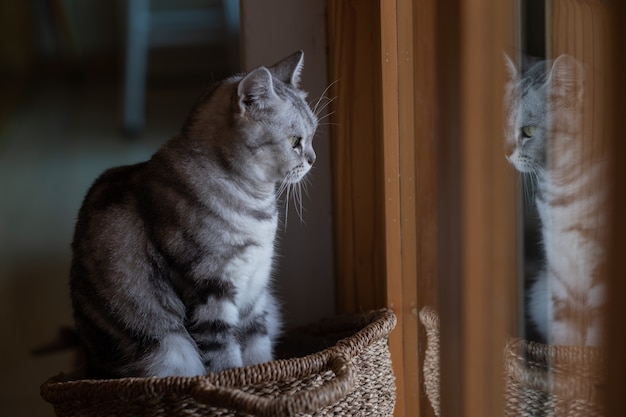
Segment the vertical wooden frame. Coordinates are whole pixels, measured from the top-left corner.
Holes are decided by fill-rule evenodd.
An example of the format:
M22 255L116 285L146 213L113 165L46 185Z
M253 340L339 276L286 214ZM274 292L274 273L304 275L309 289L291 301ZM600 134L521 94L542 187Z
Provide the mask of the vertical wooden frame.
M462 58L462 104L463 108L462 133L465 143L463 150L463 217L464 313L464 399L465 415L501 416L503 408L503 349L508 338L516 334L518 303L516 230L518 225L516 175L504 157L503 146L503 98L505 75L502 53L513 45L513 32L515 25L513 1L467 1L463 9Z
M336 273L337 280L338 310L344 312L356 312L385 306L386 292L385 285L384 194L382 169L382 132L380 70L380 11L377 2L362 0L356 1L328 0L328 41L330 45L330 69L329 80L334 83L330 95L335 98L332 108L331 142Z
M390 344L396 355L400 392L397 415L432 415L432 409L424 395L422 370L421 365L425 348L425 337L418 332L418 312L423 305L436 306L437 227L436 218L437 208L435 134L434 115L436 104L434 93L435 70L434 49L435 44L434 21L434 2L430 0L415 1L407 0L381 1L381 50L385 196L385 218L387 277L387 305L396 310L399 317L398 332Z
M626 363L624 352L626 337L624 333L623 319L626 315L626 304L622 301L626 290L626 276L623 257L626 252L626 224L623 214L626 210L626 197L623 181L626 176L624 160L626 153L622 122L626 109L623 98L626 94L626 63L622 41L626 36L626 5L622 2L608 2L600 0L551 0L549 49L551 57L555 58L562 54L569 54L583 64L585 70L583 118L581 140L586 159L607 158L610 164L609 178L602 178L599 187L607 186L610 190L610 204L606 209L609 215L606 276L608 285L607 332L606 343L608 347L606 394L607 416L614 417L626 415L626 406L624 402Z
M419 215L417 194L423 189L432 195L436 178L434 174L420 176L416 171L417 149L421 148L425 168L434 169L434 135L433 131L423 132L429 143L421 147L415 132L417 119L422 127L433 129L432 79L425 78L434 73L416 75L415 66L416 47L415 4L410 0L386 0L380 1L329 2L329 26L332 58L331 79L340 79L333 94L337 96L334 138L336 231L340 309L344 311L356 311L373 306L387 306L395 310L398 320L397 330L391 335L390 344L397 381L398 395L396 415L420 416L420 409L430 410L428 403L419 400L424 391L419 387L418 330L417 320L419 275L429 275L428 285L435 282L432 257L418 263L418 250L423 258L432 255L434 242L418 244L417 232ZM435 198L420 207L426 213L420 227L435 236L436 223L429 222L435 211ZM433 54L432 22L421 31L431 36L419 59L432 64L422 66L434 69L434 60L428 61L428 54ZM377 151L378 159L358 159L354 150L356 146L364 146ZM362 286L377 290L378 297L373 297L365 291L350 292L353 288ZM360 78L360 82L349 87L341 86L342 80L356 76ZM427 91L420 90L421 106L418 115L415 104L417 84ZM364 191L376 203L368 208L362 208ZM358 263L365 253L369 269L363 270ZM355 213L360 212L365 222L355 223ZM422 4L434 9L432 0L421 0ZM371 94L363 94L356 86L364 87ZM421 265L428 266L427 273L421 274ZM435 300L431 289L429 305ZM366 244L373 241L381 244L373 246ZM364 176L359 175L360 170L367 172Z
M624 350L626 343L623 320L626 315L626 303L622 302L626 291L626 271L624 267L624 255L626 251L626 194L624 183L626 176L626 149L622 125L626 109L624 98L626 94L626 56L623 49L623 41L626 37L626 3L594 0L552 0L551 5L551 36L549 46L552 58L566 52L584 63L588 74L585 79L586 93L583 124L585 137L592 141L593 153L606 153L611 167L606 183L610 190L609 220L607 262L608 299L606 340L608 359L606 393L607 417L626 416L626 405L624 401L626 365Z
M435 62L434 1L395 0L381 2L381 53L385 192L385 218L387 277L387 305L395 310L399 318L398 329L390 344L395 355L400 392L396 415L428 416L434 413L425 395L421 363L426 346L424 334L419 332L418 312L424 305L437 307L437 213L436 136L434 120L436 105L435 94Z
M413 349L424 341L414 332L416 310L424 304L438 305L442 323L442 409L444 416L502 415L502 349L505 338L516 333L516 221L514 175L503 156L501 106L504 71L501 52L512 47L516 15L515 1L449 0L329 1L329 25L332 62L331 78L340 80L334 94L337 98L334 139L335 197L340 309L352 312L384 305L393 306L401 321L390 342L399 388L396 415L425 416L432 412L415 393L416 366L422 366ZM618 124L624 112L626 64L618 42L611 44L615 65L608 70L613 100L608 108L607 130L613 161L611 243L608 269L612 295L608 325L610 362L608 392L609 417L623 416L624 338L621 323L626 303L616 302L616 294L624 294L625 211L623 183L626 152ZM609 28L612 39L624 39L625 4L619 1L611 15L614 24Z
M440 294L441 330L442 414L449 416L500 416L503 410L502 357L506 339L516 333L517 310L516 225L516 190L513 170L507 165L502 149L503 134L502 101L505 73L502 52L512 47L515 24L513 1L439 1L437 15L439 51L437 63L439 72L438 111L441 212L440 223Z
M608 261L607 269L609 288L607 331L608 354L607 417L620 417L626 415L626 402L623 397L626 390L626 356L624 352L626 341L623 318L626 317L626 304L623 299L626 292L626 268L624 268L624 255L626 251L626 189L623 182L626 177L626 144L622 128L626 107L624 100L626 96L626 56L622 42L626 37L626 2L613 2L609 20L612 43L610 51L612 62L607 75L610 85L607 110L609 114L608 129L611 169L611 177L609 182L611 189L610 223Z
M385 289L382 304L393 307L399 318L398 328L392 336L391 345L399 390L397 415L427 415L432 412L426 401L422 401L419 374L422 340L417 330L417 312L422 305L438 305L442 321L442 407L446 415L499 415L502 407L502 351L506 338L516 332L517 311L516 252L516 201L514 173L505 161L502 149L502 99L504 79L503 50L512 48L515 17L512 2L467 1L397 0L377 2L378 12L371 10L371 2L330 2L331 28L349 37L330 41L344 53L331 48L335 64L332 73L347 76L362 69L375 89L373 96L359 96L356 90L336 90L346 101L357 100L344 108L340 103L334 110L348 112L334 120L342 126L335 133L337 215L345 220L358 208L358 194L342 192L347 184L352 187L358 176L346 166L357 163L381 177L382 183L371 177L365 182L372 198L383 203L368 214L382 219L371 218L366 229L338 223L338 260L349 264L339 268L340 292L349 291L340 304L347 311L382 301L358 291L349 293L350 288L362 285ZM380 151L381 159L347 160L346 141L355 140L355 109L365 105L377 128L360 130L359 142ZM386 243L375 248L374 256L385 269L372 268L363 275L357 274L359 245L373 237ZM359 26L358 18L366 20L378 14L380 27L370 26L365 32L368 44L379 45L379 50L361 49L363 41L351 36ZM381 72L344 62L346 45L351 45L351 61L370 64Z
M406 396L409 392L406 382L406 376L414 371L405 365L407 349L405 345L405 322L407 317L405 307L403 274L404 270L402 225L403 227L400 175L401 145L399 111L400 107L399 86L399 63L398 44L399 40L398 25L398 0L382 0L380 4L380 25L381 41L380 45L381 89L381 104L383 153L385 246L386 272L385 278L386 290L386 304L395 311L398 318L397 330L389 337L397 384L397 402L395 412L396 417L406 415Z
M440 214L438 179L437 173L439 165L437 147L439 141L436 119L439 104L436 94L439 72L437 68L436 51L439 46L436 30L436 0L414 0L412 14L406 11L401 14L413 18L412 34L413 62L412 68L413 86L413 129L412 136L414 149L410 156L414 162L412 168L406 155L403 165L403 196L408 197L403 201L414 206L413 211L407 210L407 216L414 216L414 225L407 229L411 231L405 238L410 240L405 244L407 256L413 256L415 264L408 268L405 274L407 284L411 282L410 273L414 273L414 287L408 286L406 292L418 298L409 304L411 314L406 327L414 328L417 324L414 315L427 305L439 310L439 238L438 219ZM405 356L410 367L415 361L419 371L417 383L409 376L407 384L417 398L407 396L408 404L415 408L415 412L405 414L426 417L434 416L434 411L425 393L424 384L423 364L427 341L425 333L420 324L419 332L408 339ZM407 177L411 168L414 177Z
M437 105L436 126L438 139L437 146L437 187L439 191L437 201L439 211L437 220L439 289L439 312L441 325L440 340L440 375L441 414L448 416L460 416L463 410L462 349L462 290L462 268L460 260L462 255L462 221L460 214L463 195L460 180L462 173L462 154L459 148L461 144L461 111L459 98L461 66L461 2L457 0L442 0L437 3L435 14L435 25L437 45L435 59L437 72L436 87Z
M483 17L457 2L438 3L431 0L390 0L377 2L378 11L371 10L372 2L329 2L333 78L359 77L370 95L359 95L355 84L350 88L336 87L337 100L334 139L337 252L340 306L343 311L354 311L376 303L393 307L400 321L390 341L398 385L397 415L427 415L433 412L422 397L419 351L424 342L417 331L417 311L424 305L439 305L443 323L448 323L444 332L444 391L450 400L452 416L475 407L493 413L498 406L485 393L501 386L501 369L493 362L500 358L505 334L510 336L515 318L515 222L513 174L502 156L501 117L493 117L494 112L501 114L502 87L504 65L491 35L501 43L506 20L477 38L473 32L461 33L462 23L473 22L475 30L503 17L504 9L483 2L479 10L491 12ZM371 261L385 269L371 268L358 274L361 250L375 249ZM355 145L380 150L380 159L356 159ZM482 367L492 370L483 377L483 390L463 379ZM363 208L358 204L364 201L355 187L358 180L368 191L368 196L381 204ZM383 289L383 301L357 289L361 286ZM487 341L488 348L481 357L471 357L470 351ZM472 58L470 51L477 47L482 58L502 72ZM366 28L361 24L377 17L380 25ZM354 223L358 210L369 221ZM437 288L440 279L444 290L439 303ZM371 240L384 242L384 246L367 246ZM490 281L494 275L508 277L494 283ZM462 99L469 97L479 99L478 104ZM486 302L497 293L498 303ZM475 327L476 335L464 331ZM359 169L364 169L368 175L360 176Z

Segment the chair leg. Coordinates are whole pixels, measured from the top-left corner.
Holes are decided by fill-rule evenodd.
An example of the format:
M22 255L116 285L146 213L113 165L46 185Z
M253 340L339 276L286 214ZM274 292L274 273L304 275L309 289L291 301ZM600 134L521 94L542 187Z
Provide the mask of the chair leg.
M125 69L123 126L126 134L132 136L140 134L144 127L145 98L147 71L149 31L150 25L150 0L127 0Z
M240 31L240 0L222 0L222 1L227 32L227 57L231 71L240 71L240 49L239 45Z

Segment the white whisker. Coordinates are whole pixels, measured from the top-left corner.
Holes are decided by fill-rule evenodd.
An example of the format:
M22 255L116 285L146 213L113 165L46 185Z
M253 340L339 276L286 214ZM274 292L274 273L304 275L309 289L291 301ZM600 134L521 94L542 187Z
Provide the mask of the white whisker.
M320 103L324 98L328 99L325 95L331 87L339 81L339 79L337 79L326 87L320 96L317 100L313 108L313 112L317 117L318 113L318 107Z
M302 222L303 217L302 216L302 205L301 188L299 183L294 185L294 206L295 204L296 211L301 222Z
M308 196L308 192L307 188L309 184L309 179L307 176L297 183L291 182L292 174L288 174L282 181L278 187L276 193L278 198L284 195L282 201L285 205L284 210L284 218L283 223L285 230L288 225L289 205L293 204L298 217L303 224L304 222L304 214L306 211L304 204L304 196Z
M534 193L534 181L535 183L534 175L532 172L522 176L523 192L524 203L527 209L528 208L532 207L534 198L533 199Z
M322 113L336 98L336 97L331 98L327 98L325 103L318 109L317 108L315 114L318 115ZM321 118L328 116L326 115Z
M301 180L302 187L307 198L309 198L308 189L308 187L310 184L309 176L305 176L307 177L304 177L302 181Z
M334 112L334 110L333 112L326 113L325 115L319 118L318 119L318 123L331 116L336 113Z
M281 196L285 191L288 186L287 178L284 178L280 184L277 191L276 192L277 198L280 198Z
M342 124L334 122L322 122L324 123L319 123L318 126L342 126Z
M287 229L288 221L289 201L289 197L291 192L291 184L287 182L286 191L286 195L284 200L285 208L284 223L284 227L285 231Z

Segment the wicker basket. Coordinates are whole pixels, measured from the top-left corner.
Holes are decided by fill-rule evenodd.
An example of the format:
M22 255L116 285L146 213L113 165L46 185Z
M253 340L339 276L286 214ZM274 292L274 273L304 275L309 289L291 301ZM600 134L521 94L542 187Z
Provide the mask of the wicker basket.
M424 385L425 391L431 405L436 416L440 416L440 368L439 364L440 352L439 318L435 310L429 307L425 307L420 310L419 315L420 320L426 332L427 344L423 363Z
M546 345L519 339L510 339L504 350L505 408L504 416L509 417L542 417L546 416L569 417L599 417L604 415L602 400L605 364L605 353L600 349L591 347ZM425 307L420 312L420 320L426 331L427 337L427 347L424 364L424 383L427 396L437 416L440 416L439 369L439 317L433 308Z
M605 365L605 356L601 349L592 347L548 345L513 338L505 347L505 416L512 417L550 416L567 417L599 417L605 415L602 399Z
M395 384L388 345L388 337L396 322L394 314L388 310L380 310L357 316L344 316L324 321L289 333L281 349L284 355L296 354L322 346L324 349L303 357L278 360L250 367L234 369L201 377L133 378L102 380L74 380L62 375L50 379L41 386L41 396L53 405L58 417L83 416L169 416L362 416L392 416L395 403Z

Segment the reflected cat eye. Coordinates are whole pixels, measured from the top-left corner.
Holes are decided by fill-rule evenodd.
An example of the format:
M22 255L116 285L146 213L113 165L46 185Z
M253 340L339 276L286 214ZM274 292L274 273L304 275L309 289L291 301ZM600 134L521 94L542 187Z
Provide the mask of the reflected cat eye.
M521 128L522 136L525 138L529 138L533 137L536 130L536 126L525 126Z

